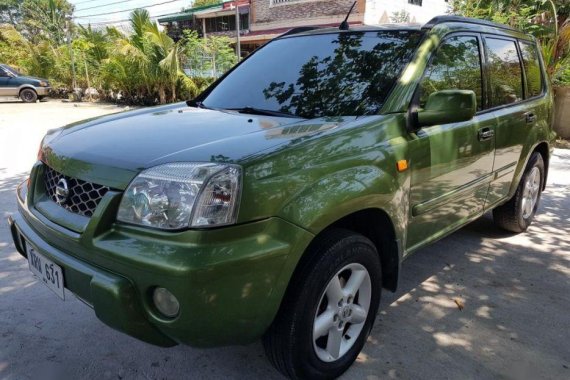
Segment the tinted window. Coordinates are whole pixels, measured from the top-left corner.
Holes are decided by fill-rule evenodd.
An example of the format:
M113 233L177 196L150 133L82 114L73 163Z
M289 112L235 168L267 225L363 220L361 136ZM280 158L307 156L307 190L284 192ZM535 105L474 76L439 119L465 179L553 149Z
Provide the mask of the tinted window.
M400 72L410 60L421 36L420 31L383 31L379 32L364 32L340 33L282 38L269 43L251 56L224 79L203 101L204 105L209 107L230 109L250 107L283 112L308 118L328 116L373 114L378 112L395 82Z
M522 42L520 44L526 79L527 89L527 98L528 98L540 95L542 91L542 78L540 66L536 45L528 43Z
M463 90L471 90L475 92L477 100L477 107L480 111L482 107L482 80L479 47L478 41L476 37L468 36L456 36L445 40L436 52L429 65L421 84L420 92L420 106L423 107L431 93L442 90L456 89Z
M522 77L520 61L517 51L515 42L511 41L491 38L486 38L487 52L490 74L490 103L492 107L516 102L522 100Z
M0 77L6 77L8 76L6 72L1 68L0 69Z

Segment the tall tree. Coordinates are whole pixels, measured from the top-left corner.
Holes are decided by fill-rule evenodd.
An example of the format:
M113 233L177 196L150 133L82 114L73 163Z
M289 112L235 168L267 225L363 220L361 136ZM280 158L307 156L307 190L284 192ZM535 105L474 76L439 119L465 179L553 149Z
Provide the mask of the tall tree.
M43 40L48 40L57 45L65 43L66 29L68 25L67 20L72 18L74 7L66 0L25 0L21 2L22 22L20 29L27 38L35 44ZM74 26L70 21L69 26Z

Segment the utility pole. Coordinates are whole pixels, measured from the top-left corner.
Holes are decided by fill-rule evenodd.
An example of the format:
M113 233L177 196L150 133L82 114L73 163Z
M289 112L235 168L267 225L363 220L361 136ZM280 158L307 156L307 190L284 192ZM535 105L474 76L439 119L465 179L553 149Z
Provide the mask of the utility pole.
M236 15L235 13L236 21L236 52L238 60L238 63L241 59L241 55L240 36L240 18L239 11L238 0L236 0L235 3Z
M74 91L77 86L76 81L75 66L74 55L71 42L71 20L69 17L67 20L67 41L70 54L72 73L72 91Z

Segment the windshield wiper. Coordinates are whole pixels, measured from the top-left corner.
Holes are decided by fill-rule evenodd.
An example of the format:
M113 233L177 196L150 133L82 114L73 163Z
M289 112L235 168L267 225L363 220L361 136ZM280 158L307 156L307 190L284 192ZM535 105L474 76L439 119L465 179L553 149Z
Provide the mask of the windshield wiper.
M280 111L269 110L257 108L247 106L240 108L230 108L227 110L236 111L245 114L259 115L272 116L282 117L297 118L304 119L303 117L286 112Z

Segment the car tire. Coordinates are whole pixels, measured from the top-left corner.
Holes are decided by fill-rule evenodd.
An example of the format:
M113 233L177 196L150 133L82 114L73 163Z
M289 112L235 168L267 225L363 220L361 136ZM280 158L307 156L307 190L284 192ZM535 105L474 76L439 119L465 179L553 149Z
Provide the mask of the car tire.
M520 233L526 231L531 224L539 204L541 193L544 186L545 174L545 167L541 154L534 152L529 161L514 195L509 201L493 210L493 217L496 225L505 230L516 233Z
M336 229L326 232L312 243L294 274L277 316L263 338L266 355L275 368L287 377L303 379L329 379L338 377L350 367L362 349L371 330L379 307L382 286L380 258L374 244L364 236L344 229Z
M22 101L28 103L34 103L37 101L38 97L37 93L33 89L27 88L21 90L19 96Z

